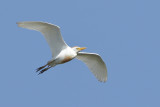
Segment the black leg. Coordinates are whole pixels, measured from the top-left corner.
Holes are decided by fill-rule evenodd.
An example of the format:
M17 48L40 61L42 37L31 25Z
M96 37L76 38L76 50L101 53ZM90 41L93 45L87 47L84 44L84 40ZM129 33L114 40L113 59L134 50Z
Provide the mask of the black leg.
M46 68L41 70L38 75L41 74L51 68L51 66L49 66Z
M48 65L43 65L45 66L42 66L36 69L36 73L37 72L47 66Z

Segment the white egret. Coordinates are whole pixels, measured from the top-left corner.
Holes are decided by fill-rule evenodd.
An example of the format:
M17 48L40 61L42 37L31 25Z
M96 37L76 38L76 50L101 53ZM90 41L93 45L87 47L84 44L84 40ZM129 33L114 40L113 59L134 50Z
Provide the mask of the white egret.
M26 28L31 30L35 30L41 32L44 36L50 47L52 54L52 58L51 60L47 62L47 64L43 66L38 68L37 71L40 74L46 71L52 67L53 67L59 64L62 64L71 60L75 58L76 58L82 61L86 64L96 77L99 81L104 82L107 80L107 69L105 64L101 57L97 54L93 53L79 52L82 50L87 49L84 47L79 47L77 46L73 47L69 47L64 41L62 37L60 32L60 28L58 26L51 24L43 22L35 22L32 21L28 22L19 22L17 23L19 27Z

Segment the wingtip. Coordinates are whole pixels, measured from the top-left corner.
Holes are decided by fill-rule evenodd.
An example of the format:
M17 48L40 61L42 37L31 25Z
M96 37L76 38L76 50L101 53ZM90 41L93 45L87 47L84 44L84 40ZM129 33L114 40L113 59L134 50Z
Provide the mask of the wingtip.
M103 83L107 82L107 78L108 80L107 76L103 78L98 78L97 76L95 77L99 80L98 81Z
M59 29L61 28L57 25L46 22L40 21L24 21L22 22L16 22L16 24L20 27L24 27L25 24L30 23L41 23L51 25Z
M100 82L105 83L107 82L107 79L103 80L99 80Z
M19 24L23 22L21 22L16 22L16 24Z
M19 25L19 22L16 22L17 25Z
M17 26L20 27L21 22L16 22Z

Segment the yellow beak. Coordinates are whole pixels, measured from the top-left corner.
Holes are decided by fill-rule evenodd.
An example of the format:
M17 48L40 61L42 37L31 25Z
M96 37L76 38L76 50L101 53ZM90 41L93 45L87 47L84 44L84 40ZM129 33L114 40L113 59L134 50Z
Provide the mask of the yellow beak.
M80 51L86 49L86 47L82 47L77 49Z

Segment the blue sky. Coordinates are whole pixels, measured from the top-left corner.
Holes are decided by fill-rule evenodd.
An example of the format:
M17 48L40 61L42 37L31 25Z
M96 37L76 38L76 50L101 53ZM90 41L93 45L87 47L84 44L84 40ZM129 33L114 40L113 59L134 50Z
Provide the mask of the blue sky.
M160 105L159 98L160 100L160 77L160 29L160 16L159 12L160 8L160 1L156 0L42 0L28 0L24 1L20 0L2 0L0 4L0 12L1 16L0 25L1 30L0 43L0 63L1 67L0 84L0 107L7 107L65 107L159 107ZM86 52L92 52L100 54L106 63L108 70L108 80L106 83L102 83L97 80L85 65L85 64L77 60L74 60L65 64L57 66L41 75L35 74L35 69L45 64L49 60L51 59L51 53L48 45L41 34L39 32L18 28L16 24L19 21L43 21L52 23L60 26L62 35L67 44L71 46L83 46L87 47Z

